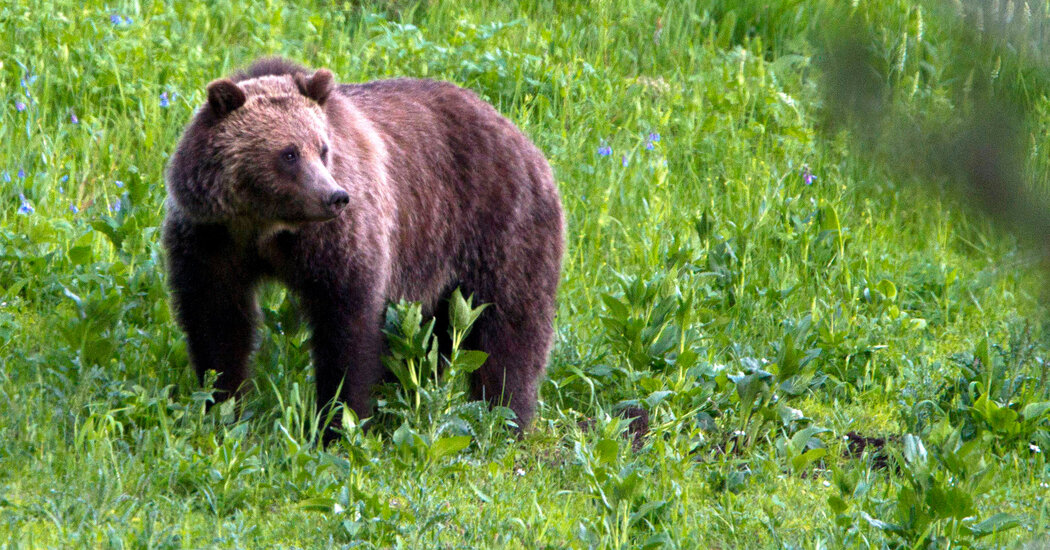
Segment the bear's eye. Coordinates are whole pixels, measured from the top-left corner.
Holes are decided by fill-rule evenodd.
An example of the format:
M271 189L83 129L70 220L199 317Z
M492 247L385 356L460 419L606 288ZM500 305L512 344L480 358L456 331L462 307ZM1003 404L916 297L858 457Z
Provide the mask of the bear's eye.
M294 164L298 160L299 156L297 151L293 149L287 149L281 153L281 158L285 163L290 164Z

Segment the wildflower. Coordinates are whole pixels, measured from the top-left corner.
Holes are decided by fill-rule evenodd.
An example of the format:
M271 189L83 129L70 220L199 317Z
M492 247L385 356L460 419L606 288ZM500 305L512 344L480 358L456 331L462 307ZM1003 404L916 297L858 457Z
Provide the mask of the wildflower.
M115 212L120 212L122 208L122 203L120 199L118 198L110 205L109 210L112 212L117 213Z
M27 106L24 102L20 101L15 102L15 107L18 112L22 112L26 110Z
M654 142L650 140L645 143L645 149L648 150L653 150L654 148Z
M653 132L648 135L648 140L651 142L658 142L662 139L661 138L660 134L658 133Z
M1030 444L1029 447L1031 452L1036 453L1041 453L1041 448L1038 446L1034 444Z
M598 155L601 156L608 156L612 154L612 150L610 146L606 145L603 145L598 148Z
M109 19L112 24L116 26L122 26L131 25L134 21L129 17L125 17L115 14L111 14Z
M59 195L60 194L64 195L64 187L60 186L58 188Z
M162 92L160 95L160 107L165 108L169 107L170 103L169 98L167 92Z
M627 167L629 163L629 159L628 159L627 155L622 155L622 165L623 167Z
M70 122L75 125L79 124L79 120L75 113L71 111L70 116Z
M18 178L23 179L26 177L26 173L25 173L24 169L19 169L19 170L17 174Z
M3 180L6 184L7 183L11 182L11 178L9 173L5 171L3 174Z
M120 180L115 180L115 185L119 188L123 188L124 186L124 182Z
M28 74L21 79L21 84L23 87L28 89L38 78L36 75L28 75Z
M21 204L18 210L18 214L28 215L34 213L34 208L30 202L25 198L24 194L20 193L19 197L21 201Z
M78 213L80 211L79 210L75 203L70 203L69 210L74 214Z
M69 178L68 174L62 176L59 181L62 183L65 183Z
M812 185L813 181L818 178L812 173L808 164L803 164L801 175L803 180L806 185Z

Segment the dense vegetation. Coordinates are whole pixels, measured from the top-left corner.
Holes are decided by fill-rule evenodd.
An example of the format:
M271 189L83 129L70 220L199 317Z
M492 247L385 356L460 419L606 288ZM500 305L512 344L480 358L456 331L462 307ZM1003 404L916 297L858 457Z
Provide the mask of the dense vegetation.
M1037 43L1050 16L1027 3L1004 3L1027 43L974 39L995 21L959 5L786 0L780 3L699 1L392 3L272 2L0 2L0 258L0 541L11 547L601 547L605 548L874 547L986 547L1047 544L1050 414L1043 278L1039 257L1014 233L992 224L956 196L951 175L896 164L891 150L853 139L858 127L836 123L824 60L839 23L851 22L896 118L923 128L950 127L982 97L1009 101L1023 114L1024 171L1034 198L1044 193L1049 112ZM518 124L548 154L562 192L569 228L555 344L536 426L518 440L508 413L466 402L461 383L478 356L457 349L446 378L383 388L376 428L364 433L348 414L344 439L326 450L318 447L307 331L282 287L266 287L254 386L239 417L227 406L203 412L211 393L197 385L169 308L157 227L164 211L163 167L207 82L270 52L331 69L345 82L404 75L447 79L475 90ZM427 321L405 303L389 310L392 369L429 373ZM474 315L464 301L455 330L461 335ZM629 423L640 407L649 413L649 427Z

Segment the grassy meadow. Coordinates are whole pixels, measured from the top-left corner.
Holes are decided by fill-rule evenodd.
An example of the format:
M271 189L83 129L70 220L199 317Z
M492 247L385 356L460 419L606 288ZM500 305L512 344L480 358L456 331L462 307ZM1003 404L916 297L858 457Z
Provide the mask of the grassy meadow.
M1050 169L1050 87L1031 45L972 39L999 19L975 16L966 2L705 1L455 2L88 2L0 0L0 362L0 548L1040 548L1050 545L1050 393L1043 260L1022 233L988 219L957 193L954 178L889 153L858 126L835 121L826 48L847 21L872 61L864 73L885 86L884 100L907 128L949 128L973 113L977 92L1018 105L1025 190L1041 201ZM239 417L229 405L204 412L211 393L197 384L169 307L158 228L164 209L163 168L210 81L267 54L282 54L351 82L398 76L436 77L471 88L519 125L549 157L562 194L568 230L554 346L534 429L518 439L506 410L490 410L464 400L462 371L415 387L383 387L374 428L365 432L348 412L342 441L320 448L307 331L283 287L266 286L254 381ZM1038 39L1050 21L1043 4L1008 1L1010 20ZM404 305L389 312L391 338L410 340L421 322ZM425 343L406 347L391 360L405 368L424 368ZM649 412L647 430L629 420L637 406Z

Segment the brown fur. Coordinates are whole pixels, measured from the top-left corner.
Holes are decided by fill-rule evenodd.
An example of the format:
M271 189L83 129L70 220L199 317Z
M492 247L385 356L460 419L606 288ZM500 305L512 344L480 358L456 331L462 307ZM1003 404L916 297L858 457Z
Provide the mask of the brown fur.
M283 59L264 59L244 72L209 85L209 102L188 126L168 169L169 202L164 234L175 312L187 336L192 361L201 379L209 368L219 372L218 388L225 397L243 389L259 314L254 291L261 278L277 278L297 293L313 330L312 344L319 403L344 400L362 417L370 414L370 389L383 376L381 322L386 302L403 298L422 302L431 313L456 286L491 305L477 322L468 345L491 355L472 380L473 396L512 407L523 427L531 421L551 342L556 290L563 247L563 215L551 171L541 152L508 121L472 93L445 82L402 79L336 86L329 71L311 72ZM329 219L318 219L340 207L317 202L335 189L349 194L349 205ZM290 171L276 159L292 145L301 153L298 168Z

